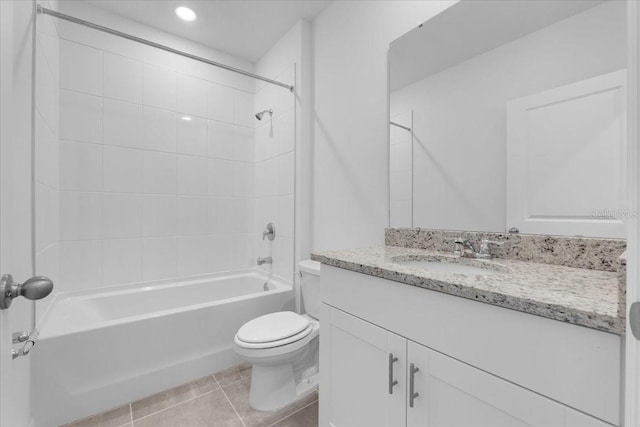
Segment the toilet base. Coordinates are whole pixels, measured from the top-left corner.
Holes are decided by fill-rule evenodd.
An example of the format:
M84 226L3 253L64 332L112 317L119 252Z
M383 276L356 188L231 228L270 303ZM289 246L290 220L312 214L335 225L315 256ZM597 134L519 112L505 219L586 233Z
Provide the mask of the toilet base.
M301 380L299 384L296 384L292 363L280 366L262 366L254 365L252 369L252 375L249 399L252 408L259 411L273 411L279 409L292 403L298 399L317 389L318 383L318 376L317 372L308 378Z

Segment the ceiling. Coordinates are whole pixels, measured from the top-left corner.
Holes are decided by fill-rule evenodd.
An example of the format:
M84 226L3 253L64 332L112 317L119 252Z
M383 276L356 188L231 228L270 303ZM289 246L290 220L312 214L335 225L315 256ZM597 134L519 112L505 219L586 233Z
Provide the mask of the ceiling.
M392 92L506 43L601 4L604 0L546 0L524 1L485 0L481 1L461 1L391 43L389 55L390 65L390 88Z
M85 0L89 4L138 22L231 54L253 62L259 59L300 19L312 20L329 5L332 1L320 0L237 0L233 1L177 0ZM174 9L179 6L187 6L194 10L199 18L194 22L185 22L175 16Z

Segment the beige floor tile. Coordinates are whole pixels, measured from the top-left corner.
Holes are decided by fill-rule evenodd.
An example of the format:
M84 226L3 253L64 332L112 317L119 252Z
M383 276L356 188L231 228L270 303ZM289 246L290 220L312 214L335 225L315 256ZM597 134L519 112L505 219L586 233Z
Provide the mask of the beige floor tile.
M130 422L131 418L129 404L117 408L97 415L82 419L66 425L64 427L120 427Z
M316 392L311 393L300 400L286 407L279 410L270 412L256 411L251 408L249 402L250 377L247 377L223 388L229 399L247 427L267 427L306 406L319 398Z
M222 387L226 386L243 379L251 376L251 364L245 363L238 365L216 373L214 375L215 378Z
M217 390L149 416L134 421L134 427L242 427L242 423L229 403L224 394L221 390Z
M212 376L208 376L186 384L159 393L132 403L133 417L134 421L142 417L162 410L185 401L220 388Z
M273 425L272 427L318 427L318 400L308 406L280 421Z

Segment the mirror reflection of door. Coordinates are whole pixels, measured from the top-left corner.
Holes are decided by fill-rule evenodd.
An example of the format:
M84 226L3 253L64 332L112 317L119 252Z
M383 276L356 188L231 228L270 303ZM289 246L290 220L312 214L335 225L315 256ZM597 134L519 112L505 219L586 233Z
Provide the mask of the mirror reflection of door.
M522 233L616 237L624 237L626 216L624 155L624 99L612 92L589 99L606 98L606 104L599 103L586 116L582 110L589 102L564 102L561 108L549 108L525 115L527 120L535 118L540 122L565 124L552 127L541 125L550 132L537 134L517 165L508 153L508 107L514 100L534 98L567 87L614 73L623 73L626 68L626 3L618 1L560 0L552 2L507 2L461 1L393 42L389 51L390 71L390 118L394 119L409 110L413 111L412 197L410 203L404 200L401 174L394 167L396 152L391 148L390 200L391 226L409 226L434 229L503 232L515 226ZM607 185L593 186L593 180L578 179L595 175L606 177ZM598 122L600 126L569 126L569 120ZM507 170L521 170L523 179L510 179ZM558 197L559 188L581 197ZM412 204L411 226L404 210ZM554 114L553 120L542 120L544 114ZM602 126L619 131L601 133ZM520 212L519 218L508 216L508 212ZM393 130L390 145L397 146Z

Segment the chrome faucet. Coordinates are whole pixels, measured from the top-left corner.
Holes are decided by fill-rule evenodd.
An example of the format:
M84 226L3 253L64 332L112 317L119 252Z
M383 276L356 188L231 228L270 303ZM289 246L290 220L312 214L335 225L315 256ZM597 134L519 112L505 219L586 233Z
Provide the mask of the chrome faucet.
M469 258L476 258L476 252L474 247L470 240L466 239L464 240L460 239L456 239L454 242L456 246L454 253L462 257Z
M276 236L276 232L274 224L270 222L266 226L265 230L263 231L262 240L264 240L267 236L268 240L272 241L274 240Z
M259 257L257 260L257 264L259 265L268 264L272 264L272 257L268 257L262 258Z
M489 259L493 258L493 254L490 247L491 244L498 245L502 245L504 242L491 241L487 239L482 239L479 251L476 251L472 243L467 239L464 240L460 239L454 240L455 246L454 254L467 258L478 258Z

